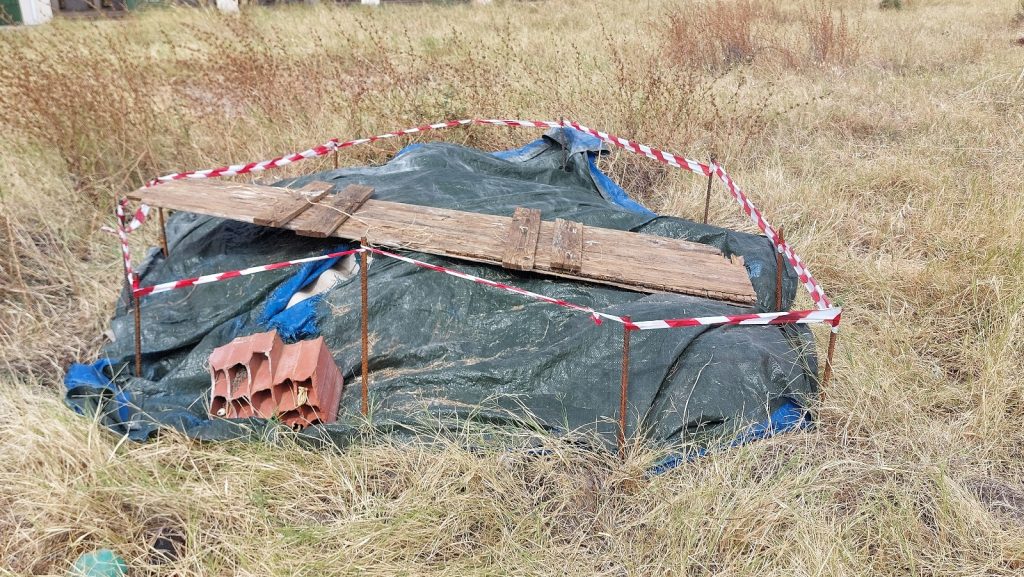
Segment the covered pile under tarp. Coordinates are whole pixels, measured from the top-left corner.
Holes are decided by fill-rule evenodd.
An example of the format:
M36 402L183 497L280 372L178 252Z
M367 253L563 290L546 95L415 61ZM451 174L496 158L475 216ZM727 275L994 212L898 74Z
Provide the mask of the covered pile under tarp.
M596 325L589 316L385 258L374 258L369 267L370 394L372 426L388 431L478 423L486 426L540 428L556 433L593 432L614 443L618 411L623 329L615 324ZM211 350L237 337L276 328L287 341L322 335L347 381L337 424L311 426L303 433L343 444L360 425L360 276L344 279L327 291L287 308L290 299L333 264L330 260L149 296L142 299L143 377L132 377L134 319L123 298L111 325L115 338L97 365L72 367L66 379L69 405L87 413L100 395L111 401L102 418L110 428L140 440L166 426L200 439L222 439L261 434L268 422L258 419L234 421L208 417L210 387L207 360ZM714 245L727 256L741 255L759 299L754 312L775 310L776 258L766 238L654 214L629 199L594 163L602 147L596 139L571 129L557 129L523 148L494 154L448 144L412 144L383 166L340 169L278 184L297 188L314 179L334 183L336 191L354 182L375 187L375 199L509 216L517 206L539 209L544 220L563 218L591 225L684 239ZM699 327L635 332L632 336L627 431L664 444L732 436L750 426L792 421L817 393L817 365L812 339L806 326ZM183 278L330 252L346 246L342 240L298 237L293 232L177 212L168 220L169 259L153 249L140 269L142 286ZM413 253L416 258L637 320L751 313L750 309L691 296L641 293ZM789 265L783 276L784 307L789 308L798 282ZM642 253L621 267L645 267Z

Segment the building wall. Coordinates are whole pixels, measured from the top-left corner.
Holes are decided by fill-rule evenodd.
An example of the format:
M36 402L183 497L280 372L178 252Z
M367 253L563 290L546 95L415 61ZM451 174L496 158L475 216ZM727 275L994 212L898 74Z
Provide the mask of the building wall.
M50 0L19 0L23 23L29 25L43 24L51 20L53 16Z

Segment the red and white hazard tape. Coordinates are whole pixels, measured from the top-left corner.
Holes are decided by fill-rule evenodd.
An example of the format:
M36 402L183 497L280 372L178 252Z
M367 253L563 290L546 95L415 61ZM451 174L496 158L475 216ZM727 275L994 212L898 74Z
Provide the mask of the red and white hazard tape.
M629 330L643 330L705 326L728 325L771 325L794 324L811 324L824 323L829 324L835 329L840 324L842 308L829 308L779 312L756 313L722 316L696 317L630 322L623 323Z
M562 299L555 298L453 269L429 263L373 247L365 246L360 248L331 253L320 256L297 259L243 269L178 280L133 290L134 297L139 298L150 295L249 275L307 263L342 257L364 251L405 262L421 268L448 275L536 300L588 314L599 325L605 320L619 323L627 330L650 330L705 326L738 325L765 325L827 323L837 328L840 320L841 309L808 310L716 316L633 321L629 318L600 311Z
M694 173L708 176L711 170L708 165L667 152L656 148L590 128L575 122L569 121L563 123L562 126L567 126L591 135L601 140L633 153L644 156L667 165L687 170Z
M820 309L826 309L832 306L819 283L814 278L807 267L800 258L787 243L781 242L776 231L765 219L762 214L721 166L715 166L715 173L727 188L743 210L766 236L777 252L781 252L788 260L809 294L816 307Z
M707 165L645 145L592 129L575 122L567 121L545 121L502 119L463 119L425 125L342 142L335 138L305 151L284 155L268 160L195 171L188 171L164 175L148 182L146 186L154 186L164 182L187 179L202 179L235 176L263 171L288 165L301 160L323 156L342 149L387 139L435 130L471 125L536 128L546 128L571 127L590 134L603 141L674 167L682 168L707 176L710 170ZM144 223L145 215L141 215L140 221Z
M136 287L133 291L133 295L137 298L159 293L250 275L307 263L342 257L360 252L363 249L352 249L319 256L285 261L252 267L244 269L224 272L168 282L146 287Z
M174 173L151 180L147 186L178 180L226 177L258 172L288 165L301 160L323 156L341 149L421 132L469 125L544 128L571 127L622 149L671 166L709 177L715 175L720 179L743 210L766 236L776 251L783 254L794 269L817 308L826 316L841 309L833 309L830 301L803 261L787 243L781 242L775 230L721 165L713 164L709 165L627 139L593 129L572 121L545 121L498 119L462 119L426 125L343 142L333 139L310 149L268 160L204 170ZM122 242L126 274L133 287L137 289L137 280L132 272L126 234L140 227L147 219L149 207L141 204L130 222L126 222L123 203L118 205L119 228L117 232ZM817 318L822 315L805 315L796 320L787 320L806 311L792 311L787 313L759 313L759 317L742 320L731 324L759 324L789 322L831 322L834 328L838 326L839 314L835 312L830 318ZM511 287L505 289L529 296L536 294ZM557 299L535 295L556 304ZM481 279L482 284L501 285ZM595 318L606 316L594 311ZM674 319L678 321L688 321L696 319ZM422 263L428 268L435 266ZM650 323L668 321L645 321Z
M117 231L121 248L126 278L129 285L133 291L137 288L139 282L133 271L127 232L126 227L126 222L125 207L127 203L126 199L123 199L117 203L115 208L117 220Z
M159 177L148 182L146 186L154 186L161 183L185 179L198 179L226 177L258 172L289 165L295 162L310 158L320 157L341 149L386 139L398 137L427 131L466 125L474 123L473 119L466 119L443 122L395 131L375 136L341 142L336 138L304 151L285 155L265 161L234 165L204 170L175 173Z
M368 252L403 261L421 268L445 274L533 299L588 314L592 317L595 323L601 324L602 320L608 320L621 324L628 330L650 330L705 326L737 325L804 324L827 323L837 328L840 320L841 308L831 308L820 310L806 310L783 312L755 313L735 315L665 319L642 321L633 321L628 318L599 311L595 309L530 291L511 285L491 280L372 247L363 247Z
M561 299L557 299L510 285L471 275L452 269L428 263L372 247L362 247L367 251L409 263L421 268L450 275L459 278L524 296L541 301L586 313L592 316L596 324L600 324L602 318L609 318L620 321L619 317L613 317L599 312L591 308L569 302Z

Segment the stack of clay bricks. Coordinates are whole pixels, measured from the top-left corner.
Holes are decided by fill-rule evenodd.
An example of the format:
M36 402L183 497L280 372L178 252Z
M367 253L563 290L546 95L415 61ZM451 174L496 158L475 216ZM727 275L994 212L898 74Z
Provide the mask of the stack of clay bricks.
M300 429L314 424L335 422L344 386L343 378L322 337L285 345L275 330L239 338L214 350L209 357L212 387L210 414L217 417L236 419L253 417L276 418L291 428Z

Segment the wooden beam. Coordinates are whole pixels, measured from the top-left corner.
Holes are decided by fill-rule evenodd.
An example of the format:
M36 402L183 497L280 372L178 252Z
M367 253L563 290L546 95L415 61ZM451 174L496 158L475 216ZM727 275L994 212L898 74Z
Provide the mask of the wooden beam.
M313 181L300 188L296 192L294 206L289 212L285 213L279 217L275 217L269 222L263 223L256 220L256 224L261 224L280 228L286 223L290 221L322 199L333 186L331 183L320 181Z
M740 263L732 263L712 246L677 239L580 225L581 246L578 270L572 272L562 267L576 268L556 253L555 235L558 226L555 222L541 221L532 270L542 274L615 286L643 292L663 292L687 294L742 304L753 304L756 297L745 268ZM416 251L501 266L504 258L512 218L369 199L356 210L328 235L353 240L365 237L372 244ZM266 215L266 206L294 206L294 190L213 180L181 180L135 191L129 197L153 206L193 212L252 223L257 215ZM297 231L318 230L318 207L312 207L281 226Z
M533 270L541 223L541 210L517 207L507 229L505 249L502 258L502 267L514 270L527 271Z
M554 222L551 256L551 264L552 270L573 274L578 274L582 268L583 238L582 234L583 226L579 223L558 218Z
M342 191L322 201L311 210L303 214L311 217L304 219L303 227L294 227L295 232L300 235L321 238L332 236L337 229L341 226L372 196L374 189L370 187L359 185L349 185Z

